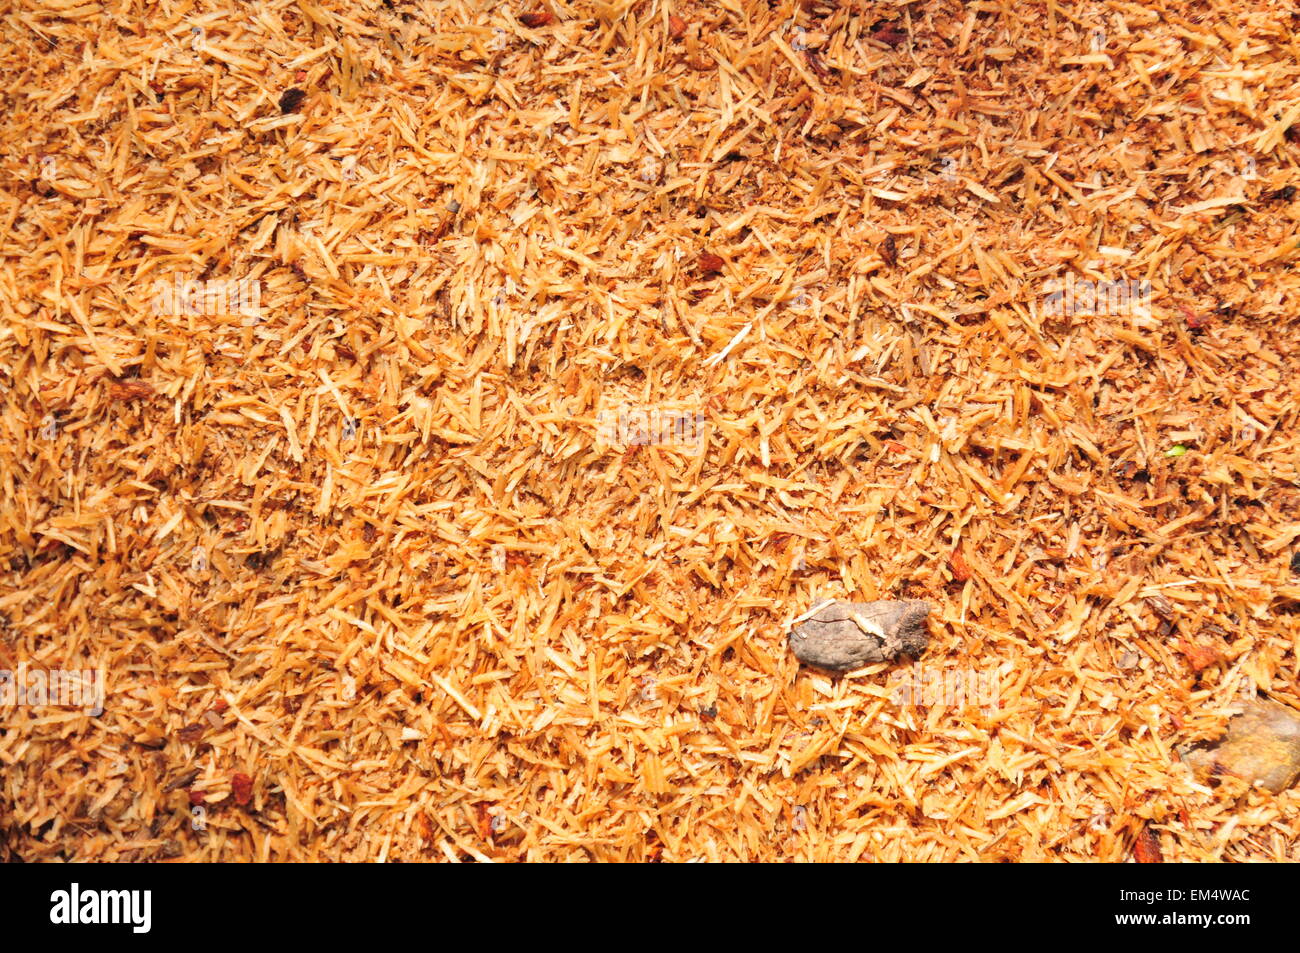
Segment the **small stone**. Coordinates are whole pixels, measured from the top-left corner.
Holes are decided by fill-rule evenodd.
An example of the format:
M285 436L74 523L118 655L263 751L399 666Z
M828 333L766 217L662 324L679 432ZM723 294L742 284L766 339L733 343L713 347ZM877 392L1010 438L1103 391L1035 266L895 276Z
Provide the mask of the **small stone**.
M1273 793L1278 793L1293 785L1300 776L1300 716L1285 706L1272 702L1250 702L1241 713L1230 720L1226 734L1210 747L1194 747L1179 751L1181 756L1201 779L1225 776L1242 778Z
M895 660L900 655L919 656L928 645L927 618L932 607L928 602L917 600L884 600L872 602L832 602L820 608L795 626L789 637L790 648L801 662L830 670L845 671L875 663Z

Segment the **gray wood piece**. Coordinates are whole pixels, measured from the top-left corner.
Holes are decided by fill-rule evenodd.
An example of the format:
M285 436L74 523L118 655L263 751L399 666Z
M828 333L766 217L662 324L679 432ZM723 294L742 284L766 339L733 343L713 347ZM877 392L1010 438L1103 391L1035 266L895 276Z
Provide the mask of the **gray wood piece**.
M900 655L919 656L928 644L929 638L926 623L932 604L919 600L885 600L870 602L834 602L795 626L789 637L789 643L796 657L803 663L837 671L845 671L876 663L895 660Z

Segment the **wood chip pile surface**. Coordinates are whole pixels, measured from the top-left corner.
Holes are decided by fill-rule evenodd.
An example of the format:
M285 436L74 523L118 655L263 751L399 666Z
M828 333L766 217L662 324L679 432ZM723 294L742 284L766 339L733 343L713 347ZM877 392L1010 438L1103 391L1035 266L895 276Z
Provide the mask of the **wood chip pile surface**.
M1300 388L1297 384L1300 205L1300 17L1287 2L555 2L520 7L466 2L11 0L0 35L0 670L103 672L103 712L41 703L0 707L0 860L1300 860L1300 795L1192 773L1177 749L1215 739L1249 697L1300 710ZM924 660L835 676L799 666L785 643L788 623L824 599L932 601Z

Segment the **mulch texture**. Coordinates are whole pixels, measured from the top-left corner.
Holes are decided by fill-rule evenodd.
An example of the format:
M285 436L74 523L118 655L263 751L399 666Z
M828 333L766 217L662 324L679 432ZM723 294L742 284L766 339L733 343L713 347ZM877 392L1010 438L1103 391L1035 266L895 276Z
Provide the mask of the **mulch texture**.
M14 0L0 28L0 669L103 671L104 711L36 704L0 706L0 858L15 860L1300 860L1300 793L1193 774L1179 750L1215 739L1248 697L1300 710L1300 537L1299 18L1289 2L801 2L548 2L518 7L463 2ZM928 599L931 641L918 667L885 663L838 676L800 666L785 644L789 623L825 600Z

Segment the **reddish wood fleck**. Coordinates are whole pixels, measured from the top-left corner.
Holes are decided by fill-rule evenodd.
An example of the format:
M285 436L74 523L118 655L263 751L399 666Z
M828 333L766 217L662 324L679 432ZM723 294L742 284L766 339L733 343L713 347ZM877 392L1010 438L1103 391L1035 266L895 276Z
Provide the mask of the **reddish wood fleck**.
M722 272L724 265L724 261L720 256L707 252L703 252L698 259L698 265L702 273L706 274L716 274Z
M907 33L894 22L878 25L871 33L872 38L891 47L897 47L907 39Z
M971 578L971 571L960 546L960 544L952 553L949 563L954 579L959 582L965 582Z
M1206 669L1223 661L1223 656L1217 648L1206 643L1179 638L1178 647L1194 671L1199 673Z
M431 844L434 839L434 831L433 826L426 812L422 811L416 815L417 825L422 840L427 844Z
M246 806L251 802L253 781L249 775L242 773L236 773L232 778L232 791L235 803L240 806Z
M1148 825L1144 825L1135 842L1133 854L1137 863L1163 863L1163 858L1158 838Z
M109 384L109 394L114 400L130 401L154 396L154 390L147 382L136 380L111 380Z
M488 808L487 804L481 802L475 805L476 819L476 826L479 836L484 840L490 841L492 839L491 818L488 813Z
M553 14L549 12L542 11L538 12L525 13L519 16L520 21L526 28L535 29L551 24L555 18Z
M1210 324L1210 318L1192 309L1189 305L1183 304L1180 307L1185 319L1186 325L1189 330L1196 331L1200 331Z
M684 35L687 29L687 24L682 18L674 14L668 17L669 37L674 40L680 40Z

